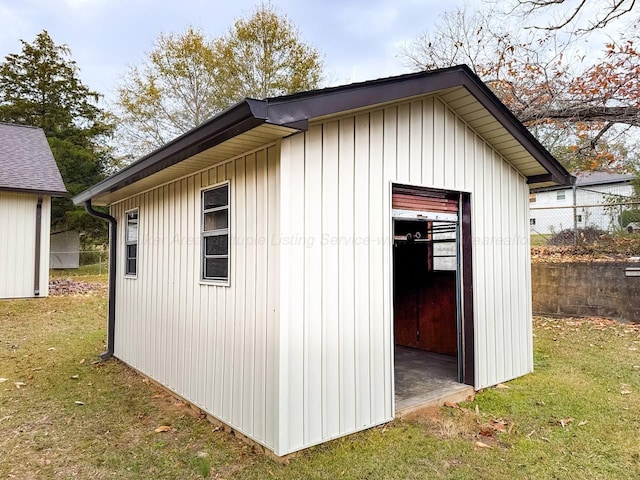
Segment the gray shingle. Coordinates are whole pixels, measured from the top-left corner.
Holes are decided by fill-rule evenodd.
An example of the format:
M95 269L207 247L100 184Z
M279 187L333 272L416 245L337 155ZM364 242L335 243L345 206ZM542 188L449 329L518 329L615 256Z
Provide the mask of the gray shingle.
M41 192L57 196L65 195L67 192L46 138L43 129L12 124L0 123L0 190Z

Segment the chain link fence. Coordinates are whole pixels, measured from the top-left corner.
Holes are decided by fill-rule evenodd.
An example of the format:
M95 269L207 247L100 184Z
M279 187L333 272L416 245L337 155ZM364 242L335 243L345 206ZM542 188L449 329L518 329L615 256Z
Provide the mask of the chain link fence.
M605 235L640 235L640 202L634 194L632 186L627 185L576 187L569 189L545 190L532 192L530 198L530 232L532 245L573 245L593 243Z
M107 249L102 250L96 249L97 250L63 251L50 251L50 265L53 270L66 271L69 273L84 274L96 274L100 275L108 273L109 253Z

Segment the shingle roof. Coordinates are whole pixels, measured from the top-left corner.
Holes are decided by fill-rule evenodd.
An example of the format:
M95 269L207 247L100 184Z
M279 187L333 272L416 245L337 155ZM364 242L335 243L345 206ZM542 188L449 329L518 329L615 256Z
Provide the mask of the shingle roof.
M44 133L40 128L4 123L0 123L0 190L22 192L44 193L54 196L62 196L68 194Z

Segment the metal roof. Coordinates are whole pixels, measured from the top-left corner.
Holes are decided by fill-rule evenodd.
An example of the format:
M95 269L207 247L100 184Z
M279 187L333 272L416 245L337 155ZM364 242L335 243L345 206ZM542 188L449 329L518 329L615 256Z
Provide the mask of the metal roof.
M627 184L634 180L637 176L627 173L621 174L597 171L592 172L579 172L575 174L575 186L579 188L584 188L592 186L619 184ZM534 193L548 191L554 191L566 189L567 185L554 186L537 188L530 189Z
M575 184L578 186L589 186L614 183L626 183L635 179L635 175L631 174L620 174L604 172L582 172L576 174L576 180Z
M16 192L44 194L54 196L65 196L67 192L54 158L43 130L39 128L14 124L0 123L0 190Z
M125 188L128 195L136 192L132 185L139 182L147 187L164 179L159 173L163 170L176 168L179 163L201 166L201 162L192 162L194 158L203 157L204 152L219 149L229 153L235 152L244 141L235 146L234 140L243 136L264 136L263 128L269 126L272 136L277 128L279 138L307 129L309 122L321 118L429 94L442 94L444 100L456 105L453 110L464 112L461 117L492 143L498 151L535 185L570 185L574 179L475 74L465 65L442 69L415 73L259 100L246 99L232 106L195 128L78 195L73 200L78 205L92 199L103 205L124 197L113 193Z

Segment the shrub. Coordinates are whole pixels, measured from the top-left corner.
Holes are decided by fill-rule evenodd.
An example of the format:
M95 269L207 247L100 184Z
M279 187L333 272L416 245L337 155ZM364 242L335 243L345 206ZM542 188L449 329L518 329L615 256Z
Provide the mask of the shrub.
M640 209L629 209L631 210L626 210L622 212L620 217L620 221L622 228L626 228L630 223L635 222L640 222Z
M577 243L581 245L591 244L609 236L609 235L606 231L593 227L585 227L587 228L577 230ZM574 229L564 229L553 235L548 239L547 244L550 245L574 245Z

